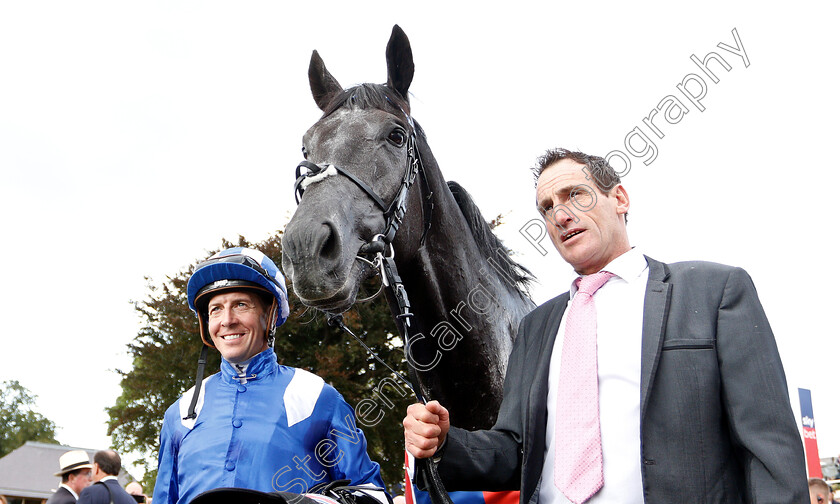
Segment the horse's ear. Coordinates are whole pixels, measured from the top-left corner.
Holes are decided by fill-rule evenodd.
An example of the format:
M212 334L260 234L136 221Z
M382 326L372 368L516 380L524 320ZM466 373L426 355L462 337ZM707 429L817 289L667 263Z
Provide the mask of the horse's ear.
M413 56L408 38L404 32L398 25L394 25L391 36L386 49L386 56L388 75L387 86L397 92L408 102L408 90L413 78L414 72Z
M308 73L311 91L314 99L319 108L324 112L335 95L343 90L341 86L326 68L322 59L316 50L314 50L311 57Z

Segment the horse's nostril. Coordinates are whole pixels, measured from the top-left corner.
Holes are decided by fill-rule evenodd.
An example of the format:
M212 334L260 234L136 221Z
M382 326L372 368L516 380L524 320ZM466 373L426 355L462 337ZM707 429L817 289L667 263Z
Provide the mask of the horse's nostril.
M341 241L338 233L333 224L329 222L323 224L319 233L320 235L319 240L320 246L317 252L319 257L332 261L338 260L341 253Z

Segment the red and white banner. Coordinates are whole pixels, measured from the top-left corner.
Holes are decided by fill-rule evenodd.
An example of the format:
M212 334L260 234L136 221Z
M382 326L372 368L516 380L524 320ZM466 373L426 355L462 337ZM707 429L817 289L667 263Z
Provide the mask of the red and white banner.
M808 476L810 478L818 478L823 479L817 444L817 438L810 390L799 388L799 396L804 443Z

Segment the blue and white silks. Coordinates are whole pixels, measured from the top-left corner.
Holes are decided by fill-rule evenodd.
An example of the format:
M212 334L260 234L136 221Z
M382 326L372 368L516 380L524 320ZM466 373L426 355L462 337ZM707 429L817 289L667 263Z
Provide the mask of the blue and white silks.
M186 504L203 491L224 487L247 488L264 492L281 491L304 493L309 487L320 482L347 479L354 485L384 487L378 464L369 459L365 437L355 424L354 411L334 388L315 375L303 370L279 365L274 350L270 348L254 356L247 368L247 382L243 384L234 367L223 359L221 371L203 380L196 408L197 418L184 421L192 395L192 388L167 409L160 437L159 467L153 498L156 504Z

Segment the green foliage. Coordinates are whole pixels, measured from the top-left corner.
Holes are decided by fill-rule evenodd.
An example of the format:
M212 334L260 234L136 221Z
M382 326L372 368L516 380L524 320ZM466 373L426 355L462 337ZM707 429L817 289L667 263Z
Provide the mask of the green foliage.
M144 323L128 350L133 358L133 370L120 371L122 392L115 405L109 409L109 432L117 449L145 454L147 459L155 459L159 446L159 433L166 408L194 384L198 355L202 346L197 319L187 306L186 284L196 264L217 251L213 251L159 285L149 282L147 299L134 304ZM338 329L328 326L323 315L302 305L288 285L291 316L277 331L275 347L280 363L308 370L319 375L336 388L352 407L366 399L377 401L384 416L377 423L367 422L368 426L358 425L365 431L370 457L381 464L383 480L396 491L402 478L403 448L402 419L407 405L413 402L413 396L406 386L397 391L390 386L381 394L375 393L377 385L392 374L378 363L354 340ZM383 295L371 302L359 304L344 315L345 324L359 336L367 332L364 341L381 358L405 375L406 367L398 334ZM219 250L235 246L248 246L262 251L277 264L281 263L281 230L263 242L251 245L241 236L237 244L223 242ZM157 465L145 462L144 488L152 489ZM208 374L218 371L220 363L219 353L211 350L206 368Z
M21 446L28 441L35 441L58 444L55 438L55 423L33 410L37 397L15 380L2 382L0 389L0 458Z

